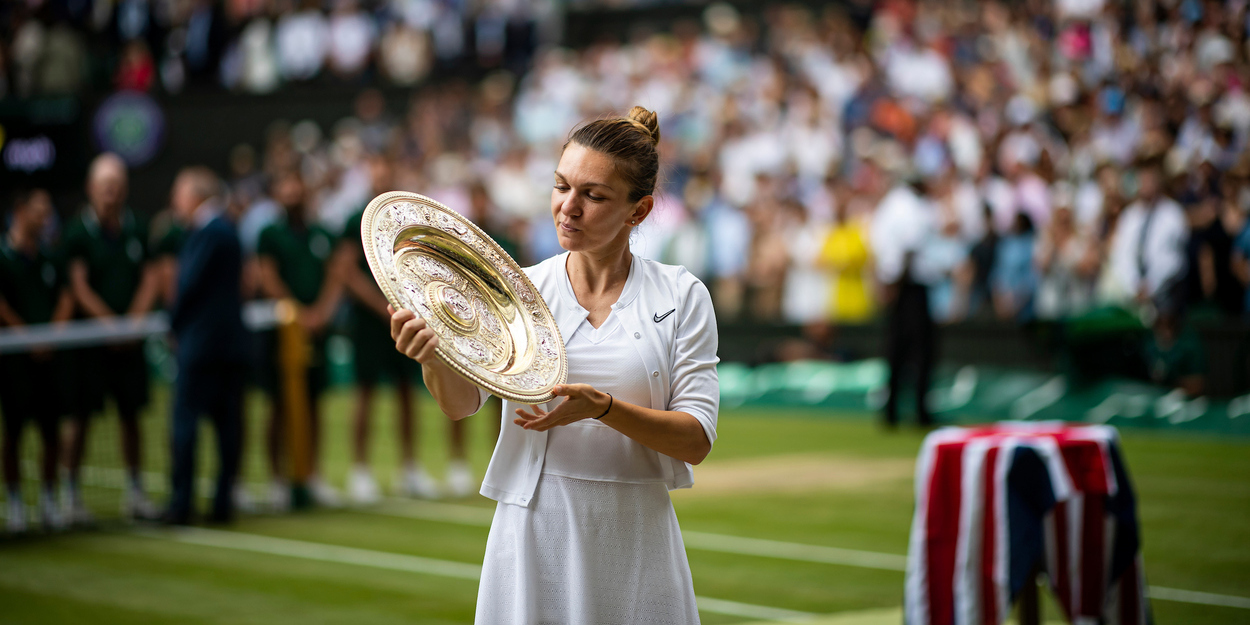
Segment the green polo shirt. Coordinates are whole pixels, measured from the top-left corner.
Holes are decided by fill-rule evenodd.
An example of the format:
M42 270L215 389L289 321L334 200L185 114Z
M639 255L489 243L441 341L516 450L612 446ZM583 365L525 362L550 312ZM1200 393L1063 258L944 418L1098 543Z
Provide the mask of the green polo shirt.
M65 282L63 270L54 255L47 250L41 249L32 256L28 256L12 248L6 236L0 243L0 295L27 325L50 322Z
M353 213L346 222L340 238L340 242L349 244L358 252L358 263L360 267L366 274L370 274L370 270L366 259L363 252L363 246L361 236L361 227L363 216L363 210Z
M173 218L172 214L166 214L155 217L149 227L149 245L150 253L153 258L159 258L168 256L177 257L190 233L183 225Z
M1184 327L1170 346L1165 347L1159 344L1153 335L1148 337L1144 351L1150 377L1154 381L1161 384L1170 385L1179 383L1181 379L1196 375L1203 375L1207 373L1206 358L1200 337L1192 328Z
M114 313L123 314L129 309L141 282L144 267L149 258L146 231L129 209L124 210L120 229L116 232L110 232L103 228L92 209L87 208L70 222L66 230L64 242L64 253L67 261L84 260L88 271L88 284Z
M281 279L295 299L306 305L314 303L321 290L326 275L326 265L333 249L334 239L326 229L316 224L294 227L287 219L281 219L263 229L259 238L257 251L259 256L274 260Z

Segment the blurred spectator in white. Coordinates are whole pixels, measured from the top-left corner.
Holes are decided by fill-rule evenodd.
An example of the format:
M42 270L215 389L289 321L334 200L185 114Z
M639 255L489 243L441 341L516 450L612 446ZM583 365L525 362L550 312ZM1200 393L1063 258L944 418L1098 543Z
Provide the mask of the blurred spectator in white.
M335 0L333 12L329 18L328 29L328 57L330 69L342 78L354 78L363 72L369 60L377 34L375 25L368 15L361 11L356 0Z
M961 235L960 223L954 215L943 211L938 217L938 229L924 240L918 253L917 263L928 275L929 308L934 321L938 323L948 323L959 319L965 307L961 301L965 290L962 285L968 281L961 274L966 271L969 247Z
M426 31L413 28L405 24L395 22L386 27L379 44L378 57L379 65L384 75L393 83L399 86L412 86L426 76L430 69L432 61L432 53L428 35Z
M1188 237L1188 228L1183 210L1177 202L1163 194L1161 163L1157 158L1146 162L1137 168L1138 184L1137 200L1127 207L1117 221L1108 258L1117 293L1125 299L1121 304L1145 304L1173 299L1178 282L1184 278L1185 244Z
M1093 146L1097 155L1111 160L1122 166L1130 164L1133 160L1141 133L1137 122L1127 111L1127 96L1122 88L1108 85L1097 94L1098 114L1091 129Z
M1097 234L1108 204L1123 206L1124 202L1121 192L1121 179L1120 170L1105 161L1097 166L1094 177L1084 181L1075 189L1072 204L1073 214L1078 228L1086 234Z
M245 91L261 94L271 92L280 85L281 72L275 50L274 36L270 21L264 17L252 21L245 27L238 40L238 52L241 66L240 85Z
M706 182L711 194L701 210L711 243L709 259L712 278L714 301L718 316L724 319L736 319L742 310L745 293L745 281L748 259L747 251L753 236L751 223L742 211L725 201L720 191L719 172L713 171Z
M804 206L796 200L791 199L781 203L785 218L783 234L788 243L789 253L789 264L786 271L782 307L782 319L787 323L805 325L826 321L829 316L830 284L828 273L821 268L821 257L829 229L827 224L814 223L808 216Z
M1086 261L1090 245L1082 231L1078 229L1073 213L1070 189L1062 188L1056 191L1056 209L1050 223L1043 231L1037 242L1034 260L1038 275L1038 285L1035 306L1036 315L1039 319L1052 320L1076 316L1086 312L1091 305L1095 275Z
M318 8L318 0L303 0L302 10L285 14L278 20L275 37L280 74L284 79L298 81L313 78L319 73L325 62L329 41L328 23L325 16Z
M537 180L531 175L527 167L529 153L523 146L508 151L496 166L489 171L486 184L492 203L500 209L509 219L526 220L536 217L541 214L549 217L549 203L551 179Z

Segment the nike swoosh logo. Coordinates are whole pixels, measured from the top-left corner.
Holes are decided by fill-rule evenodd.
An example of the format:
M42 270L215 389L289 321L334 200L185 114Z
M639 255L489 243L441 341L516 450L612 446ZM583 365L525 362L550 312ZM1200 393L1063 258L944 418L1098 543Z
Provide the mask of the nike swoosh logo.
M675 312L675 308L667 312L662 315L656 314L653 317L653 321L657 323L662 321L674 312Z

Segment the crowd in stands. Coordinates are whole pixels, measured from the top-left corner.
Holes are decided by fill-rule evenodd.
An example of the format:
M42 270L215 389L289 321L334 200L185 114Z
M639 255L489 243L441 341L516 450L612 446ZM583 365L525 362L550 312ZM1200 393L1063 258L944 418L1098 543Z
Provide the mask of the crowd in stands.
M110 88L178 94L189 88L225 89L243 93L270 93L286 85L325 79L340 84L356 84L375 79L390 85L411 86L425 78L434 67L501 66L522 71L535 47L558 36L557 1L467 0L36 0L0 4L0 98L79 94L93 89Z
M902 180L923 196L926 233L912 253L931 292L932 315L942 323L981 316L1021 321L1069 318L1103 306L1213 312L1237 318L1247 307L1250 187L1247 15L1241 2L1094 2L964 4L889 2L868 11L774 7L754 21L725 5L711 5L702 18L625 44L605 42L581 50L545 49L521 78L502 70L473 85L458 83L415 91L407 111L390 111L372 90L359 97L356 114L325 135L312 123L273 127L253 171L249 148L239 148L236 174L259 222L270 213L253 177L298 165L315 191L320 217L335 230L368 195L366 156L378 153L393 162L399 187L422 192L478 218L529 264L559 252L546 224L548 180L568 127L636 101L660 111L666 169L656 217L638 231L634 247L644 255L683 264L711 285L721 317L797 322L862 322L880 308L874 276L882 251L898 244L889 227L874 227L881 201Z
M531 263L559 251L545 228L548 179L568 127L634 101L660 112L666 170L658 216L637 234L642 254L684 264L712 286L721 316L797 322L857 322L872 316L879 298L871 276L879 242L871 234L876 207L900 178L922 185L934 233L916 253L932 292L933 316L943 322L984 315L1019 320L1068 318L1102 305L1164 304L1166 308L1208 308L1236 317L1246 308L1250 235L1242 235L1250 203L1248 23L1244 3L1209 0L1067 0L1054 3L852 3L815 9L777 4L755 19L720 3L707 6L701 22L680 21L664 32L572 50L543 46L521 74L502 68L482 81L415 89L408 110L389 110L373 90L360 97L356 113L327 132L309 123L275 127L259 152L241 146L234 161L253 233L272 212L258 178L298 165L318 200L316 212L334 231L367 195L366 155L379 153L392 161L402 188L417 189L465 213L476 210ZM43 3L30 17L9 9L10 42L3 64L9 91L23 93L58 80L66 46L55 44L57 27L151 49L186 66L174 72L163 65L131 73L128 60L117 63L118 87L147 88L168 74L193 75L202 64L228 88L268 90L320 74L388 76L385 32L406 28L423 32L432 55L397 53L407 63L466 54L463 36L455 46L439 39L473 33L471 54L526 48L514 24L534 30L552 9L544 3L366 2L122 2ZM1144 197L1141 165L1157 173L1158 197Z
M758 20L721 3L707 6L700 21L680 21L664 31L575 50L541 46L519 66L501 61L481 82L451 81L414 88L406 108L397 111L378 89L362 89L353 115L326 129L311 121L277 122L254 144L235 147L228 160L229 211L237 217L254 297L281 294L272 259L285 252L271 230L300 210L301 246L326 264L336 241L352 239L353 214L386 187L421 192L472 218L526 266L560 252L550 224L550 178L570 126L636 103L659 113L663 180L654 215L635 233L634 250L641 255L684 265L710 286L720 318L813 325L863 323L879 316L899 276L925 286L930 314L939 324L986 317L1015 322L1073 319L1106 308L1121 308L1155 326L1165 369L1181 315L1238 319L1250 311L1250 53L1246 4L1213 0L1030 0L1010 3L883 2L825 6L768 6ZM363 83L418 85L430 63L470 54L503 60L523 23L533 44L550 8L545 3L463 3L423 0L307 2L124 1L28 4L40 10L7 9L0 86L8 95L55 93L84 73L72 39L115 38L125 56L114 72L114 87L175 90L196 76L229 89L262 92L327 73ZM336 318L313 287L307 326L320 332ZM160 250L169 228L156 216L147 249Z

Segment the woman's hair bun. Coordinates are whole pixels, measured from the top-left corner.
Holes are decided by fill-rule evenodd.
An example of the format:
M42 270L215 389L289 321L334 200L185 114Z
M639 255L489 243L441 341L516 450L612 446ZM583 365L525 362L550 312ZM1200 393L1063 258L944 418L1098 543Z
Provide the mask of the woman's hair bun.
M642 125L650 134L652 145L658 145L660 138L660 131L658 121L658 115L654 112L640 106L633 106L629 112L628 119L635 121Z

